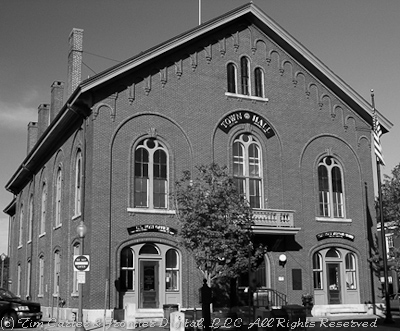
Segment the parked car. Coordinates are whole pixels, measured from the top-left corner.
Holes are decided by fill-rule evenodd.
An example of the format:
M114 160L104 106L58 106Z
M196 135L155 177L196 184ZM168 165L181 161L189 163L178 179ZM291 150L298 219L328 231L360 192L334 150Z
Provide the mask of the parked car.
M42 317L41 307L39 303L21 299L8 290L0 288L0 326L3 330L4 328L11 329L26 322L25 325L28 325L30 321L40 321Z

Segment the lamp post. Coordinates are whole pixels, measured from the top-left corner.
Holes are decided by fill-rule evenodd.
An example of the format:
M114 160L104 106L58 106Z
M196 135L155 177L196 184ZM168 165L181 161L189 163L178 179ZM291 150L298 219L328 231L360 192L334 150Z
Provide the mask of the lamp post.
M0 287L3 287L4 271L4 262L6 258L6 256L3 252L1 255L2 266L1 269L1 280Z
M83 311L82 307L83 299L83 284L79 282L78 287L79 296L78 309L78 322L75 329L77 331L85 331L85 329L83 323ZM76 229L78 237L80 238L80 255L83 255L84 251L84 238L87 232L87 228L83 221L81 221L77 227Z

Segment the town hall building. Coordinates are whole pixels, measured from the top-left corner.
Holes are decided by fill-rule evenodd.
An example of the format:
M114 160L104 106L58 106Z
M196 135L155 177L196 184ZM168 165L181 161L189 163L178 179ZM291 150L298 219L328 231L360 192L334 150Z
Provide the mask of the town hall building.
M162 318L164 304L177 304L180 309L200 307L199 295L202 279L191 255L178 242L179 230L173 198L174 184L186 170L194 172L196 166L214 163L226 165L252 208L254 217L253 233L267 247L263 262L253 276L260 291L284 298L285 303L301 304L302 294L313 294L315 317L340 312L368 312L368 303L374 302L378 287L368 260L373 251L375 227L372 139L373 118L371 105L255 5L249 3L190 30L83 81L80 76L84 31L74 28L70 35L69 72L68 83L56 82L52 85L50 104L41 104L38 109L38 122L28 124L28 153L5 186L16 197L4 210L10 217L11 289L15 294L41 303L45 317L68 318L77 311L79 295L78 274L73 265L73 256L90 255L90 269L82 286L84 321L93 321L102 317L105 304L108 312L135 304L138 318ZM393 124L378 113L383 132L388 132ZM76 228L83 223L87 230L83 240L77 235Z

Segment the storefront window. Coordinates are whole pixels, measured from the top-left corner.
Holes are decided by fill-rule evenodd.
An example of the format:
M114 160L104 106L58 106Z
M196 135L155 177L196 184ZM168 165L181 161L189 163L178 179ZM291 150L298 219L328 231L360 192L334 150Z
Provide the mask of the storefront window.
M346 279L346 283L347 289L355 289L357 288L356 283L356 273L355 258L353 254L351 253L347 253L345 259Z
M134 275L135 271L134 264L134 254L131 248L127 247L122 250L121 255L121 259L120 282L120 286L122 291L134 290Z
M169 291L175 291L179 289L178 287L179 281L179 262L178 255L177 251L173 249L169 249L166 254L166 270L165 274L166 284L166 290Z
M313 273L314 289L321 289L323 288L322 283L322 258L320 253L315 253L313 257Z

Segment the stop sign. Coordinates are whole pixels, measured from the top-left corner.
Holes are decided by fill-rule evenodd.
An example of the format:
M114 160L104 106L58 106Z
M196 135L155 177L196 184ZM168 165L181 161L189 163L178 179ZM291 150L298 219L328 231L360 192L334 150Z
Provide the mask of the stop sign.
M74 260L73 262L75 271L89 271L90 269L90 262L89 255L74 255Z

